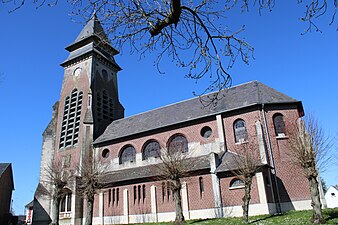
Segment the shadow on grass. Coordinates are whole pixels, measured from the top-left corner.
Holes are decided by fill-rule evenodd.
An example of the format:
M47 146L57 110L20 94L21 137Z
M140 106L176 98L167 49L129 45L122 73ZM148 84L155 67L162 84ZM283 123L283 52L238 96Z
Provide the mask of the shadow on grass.
M338 218L338 210L329 210L331 211L324 213L329 216L326 218L326 221L332 220L333 219Z
M189 224L192 224L201 222L213 220L214 219L198 219L200 220L195 220Z
M254 220L249 222L251 224L262 221L264 221L271 218L279 217L285 215L281 213L279 214L266 215L265 217Z

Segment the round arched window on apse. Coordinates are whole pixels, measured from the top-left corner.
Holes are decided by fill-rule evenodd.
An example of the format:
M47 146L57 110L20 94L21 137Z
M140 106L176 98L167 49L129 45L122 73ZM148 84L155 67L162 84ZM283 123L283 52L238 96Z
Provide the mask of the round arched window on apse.
M110 153L109 149L104 149L102 152L102 157L104 158L108 158Z
M200 133L202 137L206 138L206 139L210 137L212 134L212 129L208 126L206 126L202 128Z

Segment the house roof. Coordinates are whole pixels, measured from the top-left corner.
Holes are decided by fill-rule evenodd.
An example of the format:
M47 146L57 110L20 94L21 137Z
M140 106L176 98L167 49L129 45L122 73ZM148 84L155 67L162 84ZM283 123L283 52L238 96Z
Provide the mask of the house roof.
M33 207L34 201L33 199L31 202L29 202L26 206L25 204L25 208Z
M221 97L216 104L209 107L204 107L201 103L201 99L197 97L170 105L132 116L113 121L106 129L104 133L95 140L94 144L102 143L120 138L129 136L152 130L202 118L237 109L259 104L293 103L298 103L301 107L301 102L284 94L257 81L253 81L247 83L232 87L221 91L208 94L200 97L203 99L211 98L217 94Z
M128 181L147 178L152 178L156 177L161 176L161 169L160 171L161 164L151 164L153 165L149 165L135 168L130 168L116 171L105 174L102 178L101 183L105 184L109 184L113 181L114 182L119 182ZM206 169L209 169L210 167L208 156L202 156L198 157L190 158L185 159L190 167L190 168L189 172Z
M0 163L0 178L8 168L10 171L11 180L12 190L14 190L14 183L12 169L11 163Z

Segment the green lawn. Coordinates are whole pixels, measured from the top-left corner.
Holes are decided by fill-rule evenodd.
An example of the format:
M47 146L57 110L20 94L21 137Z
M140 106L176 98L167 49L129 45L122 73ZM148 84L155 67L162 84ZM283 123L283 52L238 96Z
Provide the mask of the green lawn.
M250 217L250 224L259 225L306 225L311 224L310 220L312 215L311 211L292 211L279 215L266 215ZM212 225L237 225L244 224L241 222L241 218L224 218L220 219L216 219L196 220L191 220L186 222L186 224L201 225L207 225L205 224ZM333 209L327 209L323 210L326 222L326 224L334 224L338 225L338 208ZM172 223L156 223L157 224L168 225ZM155 223L146 223L150 225L154 225Z

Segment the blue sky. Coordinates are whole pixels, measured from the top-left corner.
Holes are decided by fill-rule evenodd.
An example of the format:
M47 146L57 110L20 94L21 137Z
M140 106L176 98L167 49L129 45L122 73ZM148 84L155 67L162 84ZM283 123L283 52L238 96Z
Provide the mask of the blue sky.
M13 162L15 189L13 196L13 209L18 214L23 213L24 205L31 201L38 182L42 139L42 133L51 118L51 107L59 98L64 70L59 64L67 58L68 54L64 47L71 43L82 29L84 21L74 20L69 16L70 8L61 4L54 8L44 7L37 10L28 4L13 13L8 14L9 6L0 5L0 21L1 27L0 44L1 48L0 71L3 75L0 84L0 125L0 162ZM327 133L337 138L338 128L338 93L337 89L338 77L338 34L336 27L328 26L328 18L318 21L323 33L314 32L304 35L300 35L307 26L299 21L304 9L289 1L280 1L271 13L265 13L261 17L254 9L247 14L232 13L224 20L224 24L231 24L234 28L246 25L245 37L255 48L255 58L248 66L240 63L230 71L233 76L233 85L254 80L258 80L292 97L302 101L306 112L314 113ZM127 50L121 55L117 56L116 60L123 69L119 74L119 87L120 101L125 106L127 116L193 97L192 91L201 92L208 84L207 80L197 82L184 78L184 73L172 64L164 65L165 74L158 74L153 62L155 55L150 55L140 61L138 55L129 55ZM328 185L338 184L337 163L329 168L322 174ZM330 150L337 153L337 146Z

